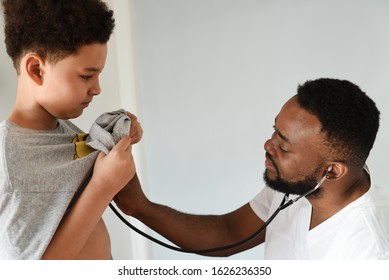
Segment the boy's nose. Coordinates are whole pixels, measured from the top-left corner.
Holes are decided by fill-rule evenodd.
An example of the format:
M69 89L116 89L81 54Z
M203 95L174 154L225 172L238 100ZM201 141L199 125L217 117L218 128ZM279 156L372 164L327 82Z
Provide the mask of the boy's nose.
M101 91L100 85L98 80L95 85L90 88L89 93L89 94L94 95L98 95L102 92Z

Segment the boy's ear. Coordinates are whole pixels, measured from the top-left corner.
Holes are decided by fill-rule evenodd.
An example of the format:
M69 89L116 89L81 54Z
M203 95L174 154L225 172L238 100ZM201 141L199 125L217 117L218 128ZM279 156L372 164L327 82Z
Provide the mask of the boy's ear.
M25 69L28 76L38 85L42 85L43 81L44 71L44 61L41 56L37 54L31 53L33 54L28 54L25 61Z

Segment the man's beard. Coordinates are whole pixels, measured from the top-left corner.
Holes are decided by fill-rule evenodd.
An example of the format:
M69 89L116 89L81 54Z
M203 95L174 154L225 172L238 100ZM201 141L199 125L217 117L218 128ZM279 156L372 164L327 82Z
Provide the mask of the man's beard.
M298 195L303 195L309 191L315 188L318 182L316 178L319 172L320 168L317 168L315 171L301 180L296 182L289 182L281 178L277 172L276 178L272 181L267 175L266 169L263 176L265 182L268 186L274 190L287 194ZM310 194L311 197L317 197L321 194L321 189L319 188Z

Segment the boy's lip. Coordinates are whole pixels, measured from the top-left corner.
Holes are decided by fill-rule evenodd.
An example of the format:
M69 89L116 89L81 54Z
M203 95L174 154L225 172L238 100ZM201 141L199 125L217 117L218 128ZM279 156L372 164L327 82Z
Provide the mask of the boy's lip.
M83 107L88 107L89 105L92 101L92 100L84 102L82 104Z

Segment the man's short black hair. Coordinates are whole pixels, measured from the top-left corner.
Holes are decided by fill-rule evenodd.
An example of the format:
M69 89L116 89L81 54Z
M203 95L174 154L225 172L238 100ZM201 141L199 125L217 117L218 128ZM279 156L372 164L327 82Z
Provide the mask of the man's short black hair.
M2 0L4 12L5 26L5 40L7 52L12 59L15 67L19 73L19 66L22 56L28 52L34 52L51 62L55 62L69 55L74 54L82 46L95 43L107 43L113 31L114 25L113 11L109 10L105 3L100 0Z
M375 102L371 99L356 85L346 80L342 80L326 78L306 81L304 84L298 86L297 100L300 106L304 109L318 117L321 123L326 143L329 147L332 155L332 160L342 161L352 166L364 164L373 146L379 126L379 121L380 113L376 106Z

